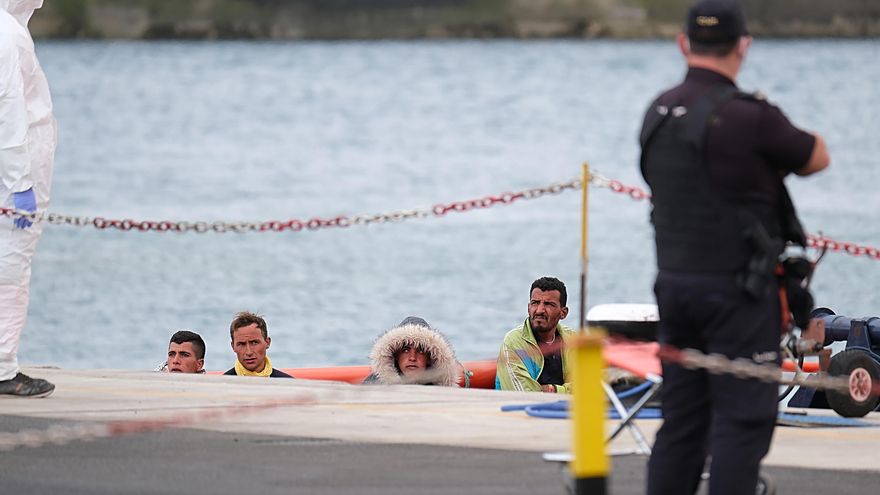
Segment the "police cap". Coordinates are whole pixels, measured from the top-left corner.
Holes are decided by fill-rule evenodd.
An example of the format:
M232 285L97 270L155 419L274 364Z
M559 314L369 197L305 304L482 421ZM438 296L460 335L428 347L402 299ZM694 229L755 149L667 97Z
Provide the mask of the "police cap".
M705 44L728 43L734 41L740 37L748 34L744 13L739 0L699 0L689 8L686 24L686 32L689 39L694 42Z

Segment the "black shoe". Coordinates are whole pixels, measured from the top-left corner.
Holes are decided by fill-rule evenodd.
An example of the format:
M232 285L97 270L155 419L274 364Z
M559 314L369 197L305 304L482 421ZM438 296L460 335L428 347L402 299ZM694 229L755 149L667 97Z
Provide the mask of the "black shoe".
M28 397L45 397L51 394L55 390L55 385L43 379L35 379L19 372L14 378L0 382L0 395L8 395Z

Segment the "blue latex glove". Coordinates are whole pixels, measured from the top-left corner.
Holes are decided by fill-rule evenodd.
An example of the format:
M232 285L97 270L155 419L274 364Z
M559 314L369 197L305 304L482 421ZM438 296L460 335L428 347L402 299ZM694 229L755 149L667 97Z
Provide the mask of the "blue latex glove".
M13 194L14 205L15 209L30 212L36 212L36 200L32 187L24 191ZM14 220L15 226L21 229L25 229L31 226L32 222L28 219L24 217L19 217Z

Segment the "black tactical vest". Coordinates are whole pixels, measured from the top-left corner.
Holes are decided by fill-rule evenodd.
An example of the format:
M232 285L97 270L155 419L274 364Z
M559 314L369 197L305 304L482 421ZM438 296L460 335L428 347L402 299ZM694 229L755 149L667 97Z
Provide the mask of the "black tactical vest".
M712 182L705 164L704 144L707 130L716 111L723 103L737 97L751 97L730 86L715 86L686 106L674 104L667 106L655 101L646 116L640 137L642 149L641 160L641 171L652 192L652 205L651 220L655 228L658 267L662 270L703 273L736 273L744 270L754 251L744 232L748 224L737 207L722 198L717 185Z

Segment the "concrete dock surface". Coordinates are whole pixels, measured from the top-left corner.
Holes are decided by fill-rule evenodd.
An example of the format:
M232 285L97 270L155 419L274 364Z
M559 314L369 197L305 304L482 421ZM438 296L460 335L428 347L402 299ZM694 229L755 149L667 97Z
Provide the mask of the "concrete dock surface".
M542 461L541 453L570 451L570 420L532 418L521 411L502 412L500 406L558 401L563 396L422 386L361 386L330 382L103 370L79 371L31 368L23 372L55 382L56 393L45 399L0 398L0 450L0 478L0 493L93 493L293 493L340 494L469 493L504 494L565 493L567 473L560 464ZM777 493L873 493L880 482L880 465L873 456L880 442L880 413L863 418L869 427L778 427L764 470L777 485ZM645 456L613 456L610 477L611 494L644 493ZM629 451L636 445L625 431L609 445L609 452ZM111 426L96 438L76 438L77 427ZM638 425L651 440L660 420L638 420ZM808 410L809 416L834 415L832 411ZM52 430L65 431L69 436L46 436ZM610 419L605 423L609 430L617 423Z

